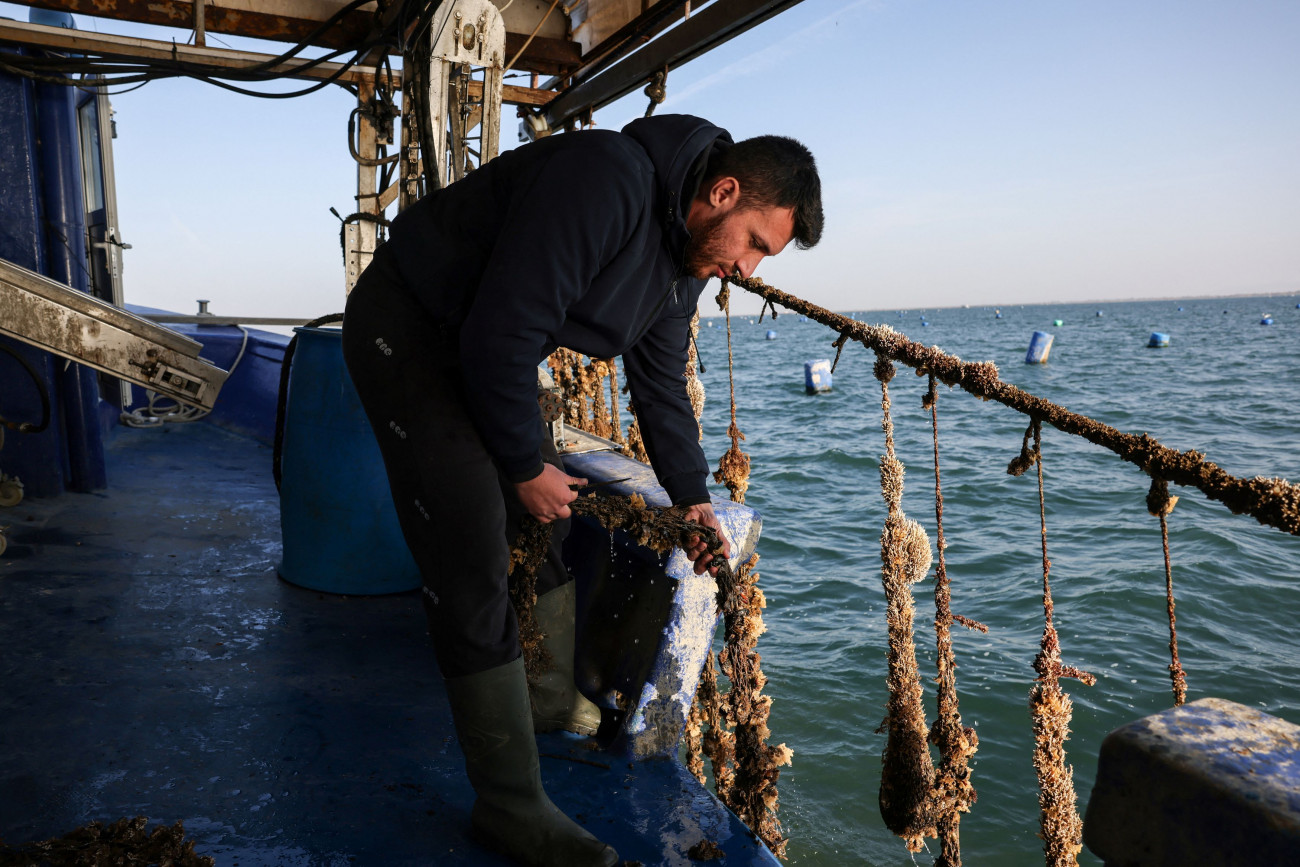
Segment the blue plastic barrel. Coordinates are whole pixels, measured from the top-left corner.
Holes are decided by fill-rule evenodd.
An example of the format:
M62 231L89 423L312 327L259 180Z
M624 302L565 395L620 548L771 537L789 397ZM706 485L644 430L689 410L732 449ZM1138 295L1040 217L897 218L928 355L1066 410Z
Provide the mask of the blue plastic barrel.
M1048 359L1053 340L1053 335L1047 332L1035 331L1031 338L1025 360L1026 364L1045 363Z
M832 391L832 380L831 363L829 359L820 359L805 362L805 383L806 391L809 395Z
M319 591L352 595L377 595L417 589L423 582L401 534L380 451L343 361L341 330L297 327L297 347L291 363L282 452L281 512L283 559L278 568L280 576L291 583Z
M1157 348L1169 346L1169 334L1158 332L1151 332L1148 344L1148 348Z
M777 338L777 331L773 330L768 330L765 335L767 340L773 340Z

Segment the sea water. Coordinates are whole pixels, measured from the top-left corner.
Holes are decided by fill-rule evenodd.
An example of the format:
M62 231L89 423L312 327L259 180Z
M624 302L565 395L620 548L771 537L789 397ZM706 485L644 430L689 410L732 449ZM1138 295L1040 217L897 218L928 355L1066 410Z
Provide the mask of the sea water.
M879 489L878 460L884 450L880 385L871 373L875 355L857 343L844 347L830 394L805 395L803 362L834 357L833 331L788 312L778 318L732 317L737 417L753 467L747 502L764 515L759 570L768 602L759 650L772 698L771 738L794 749L793 767L781 769L779 815L789 839L789 863L801 865L905 865L930 863L938 845L913 857L883 825L878 806L885 701L886 637L879 540L886 509ZM1232 475L1300 478L1300 297L1270 297L859 312L857 320L890 325L915 340L973 361L994 361L1005 381L1128 433L1148 433L1172 449L1197 449ZM1035 472L1012 478L1005 467L1019 453L1027 419L1008 408L940 385L938 406L947 570L952 582L952 610L989 626L987 635L953 626L961 714L981 739L971 766L979 800L961 822L962 853L967 864L1043 864L1027 699L1043 626L1039 507ZM1081 813L1086 810L1102 738L1119 725L1173 706L1160 525L1144 508L1150 478L1108 451L1044 425L1043 446L1048 555L1063 662L1096 674L1096 686L1062 680L1075 705L1068 748ZM1180 656L1191 700L1216 695L1300 724L1300 539L1230 512L1198 491L1169 485L1181 499L1169 520ZM903 509L936 539L932 422L921 401L928 382L902 366L890 386L898 456L907 468ZM705 446L713 466L729 443L726 320L706 299L698 346L706 371ZM933 573L915 587L917 647L930 723L934 720ZM1025 364L1026 346L1036 329L1055 336L1047 364ZM1166 348L1147 347L1153 330L1171 335ZM1080 863L1101 863L1085 849Z

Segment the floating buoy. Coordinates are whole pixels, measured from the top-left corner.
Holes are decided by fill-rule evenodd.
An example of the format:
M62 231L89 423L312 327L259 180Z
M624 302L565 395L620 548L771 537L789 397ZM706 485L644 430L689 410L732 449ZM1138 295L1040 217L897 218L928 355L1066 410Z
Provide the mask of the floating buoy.
M773 340L777 338L777 332L774 330L767 330L765 336L767 340Z
M1102 311L1097 311L1096 313L1096 317L1101 317L1104 315Z
M1053 340L1053 335L1047 332L1035 331L1031 338L1025 360L1026 364L1045 363L1048 359Z
M820 359L805 362L805 383L806 393L810 395L832 391L832 380L831 363L829 359Z
M1179 312L1185 311L1183 306L1180 306L1177 308Z
M1003 316L1000 312L996 312L995 315L995 319L999 319L1003 318Z
M922 320L921 324L923 327L927 327L930 323L927 321Z
M1059 327L1063 325L1063 320L1058 318L1053 320L1053 324L1055 327Z
M801 322L807 322L808 320L807 316L805 315L801 315L798 321Z
M1148 348L1155 348L1164 347L1169 345L1169 336L1167 333L1155 332L1151 332L1148 344Z
M1260 324L1265 326L1274 324L1273 317L1265 315L1261 320Z

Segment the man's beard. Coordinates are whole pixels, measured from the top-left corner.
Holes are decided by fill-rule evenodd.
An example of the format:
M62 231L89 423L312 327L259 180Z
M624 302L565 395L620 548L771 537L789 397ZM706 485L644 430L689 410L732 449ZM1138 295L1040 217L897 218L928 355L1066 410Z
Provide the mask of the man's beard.
M716 275L718 265L727 268L722 260L723 252L721 240L723 223L726 215L720 214L708 219L692 236L688 242L685 252L685 270L689 275L703 279Z

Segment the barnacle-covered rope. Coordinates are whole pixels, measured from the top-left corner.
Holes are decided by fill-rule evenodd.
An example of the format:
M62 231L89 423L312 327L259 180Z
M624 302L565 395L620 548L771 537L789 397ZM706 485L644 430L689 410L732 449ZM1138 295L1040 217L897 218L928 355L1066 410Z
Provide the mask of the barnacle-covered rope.
M1167 448L1149 435L1130 435L1001 381L993 362L963 362L957 357L910 340L885 325L870 325L845 317L767 285L757 279L728 278L730 282L768 301L804 315L895 361L933 374L943 383L961 388L982 399L997 401L1017 411L1110 450L1148 473L1179 485L1195 487L1236 513L1249 514L1261 523L1300 536L1300 486L1279 478L1242 478L1231 475L1193 449L1181 452Z
M938 686L937 719L929 734L930 741L940 749L940 763L936 771L932 797L936 805L936 824L941 850L935 867L958 867L962 864L959 834L961 814L969 811L977 796L970 778L969 758L977 751L978 737L974 729L963 725L959 709L956 687L956 668L951 637L951 624L955 622L987 633L987 627L966 618L955 618L951 610L951 582L947 573L945 553L946 545L943 526L943 501L940 470L936 380L931 374L923 404L931 413L935 477L936 540L937 558L935 583L937 654Z
M1171 677L1175 706L1180 706L1186 702L1186 678L1179 659L1172 574L1167 517L1173 510L1179 498L1169 494L1166 481L1157 477L1152 479L1152 483L1147 499L1147 510L1159 519L1161 531L1165 570L1167 613L1169 623L1171 663L1168 667Z
M719 469L713 474L715 481L726 486L730 492L732 501L742 503L749 484L750 464L749 456L740 449L739 442L745 438L737 423L731 331L731 323L729 311L729 291L726 281L723 281L721 290L716 300L725 315L727 332L728 350L728 369L730 388L730 423L728 429L731 445L720 460Z
M930 542L922 526L904 515L901 505L905 469L896 456L888 384L896 372L892 362L879 354L873 371L881 384L885 453L879 461L880 486L888 511L881 538L882 579L887 605L888 651L886 741L883 757L879 803L885 826L905 840L909 852L923 849L923 836L937 837L933 793L935 773L927 742L928 737L914 639L914 601L910 585L926 577L932 562Z
M1047 541L1041 443L1041 422L1034 418L1028 427L1020 455L1007 469L1013 475L1021 475L1031 464L1037 466L1043 582L1044 630L1039 653L1033 664L1038 677L1031 690L1029 703L1035 740L1033 762L1039 781L1040 827L1047 867L1065 867L1077 864L1077 855L1082 849L1082 822L1077 812L1072 767L1066 763L1065 747L1072 715L1072 701L1059 685L1060 677L1074 677L1090 686L1096 683L1093 675L1062 663L1058 636L1054 626ZM1033 439L1032 451L1028 445L1031 435Z

